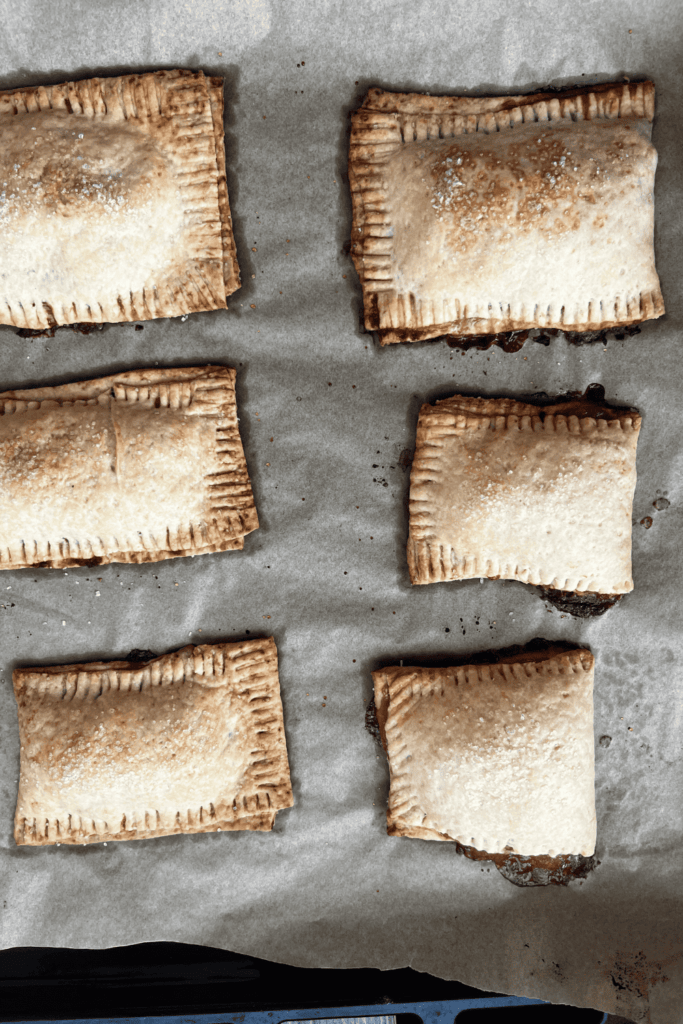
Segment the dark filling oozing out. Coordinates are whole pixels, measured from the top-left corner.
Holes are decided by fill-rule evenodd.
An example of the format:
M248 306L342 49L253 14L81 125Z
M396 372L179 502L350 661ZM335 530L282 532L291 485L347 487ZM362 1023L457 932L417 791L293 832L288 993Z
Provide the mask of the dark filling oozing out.
M62 327L66 327L80 334L87 335L102 329L103 325L99 323L85 322L65 325L53 325L44 329L37 330L21 328L16 332L19 337L32 339L37 338L51 338L55 336L55 332Z
M636 323L621 326L585 332L563 331L558 329L522 330L475 336L465 336L448 334L434 340L445 340L449 347L465 350L472 349L486 350L497 344L505 352L518 352L528 339L546 346L550 344L551 338L563 334L569 344L580 346L600 343L605 344L610 333L617 341L640 333L641 329Z
M409 329L374 330L382 337L385 333L406 342L421 340L433 342L446 341L449 347L465 351L471 349L486 350L496 345L506 352L518 352L528 339L548 347L552 338L562 334L570 344L580 346L600 343L606 344L609 334L618 340L640 333L641 327L635 323L596 330L589 330L581 332L560 330L555 328L540 329L534 328L482 335L469 335L445 334L429 338L422 338L419 332Z
M599 863L594 856L588 857L568 854L552 857L547 855L523 856L511 852L491 853L460 844L457 840L451 840L457 853L474 861L491 862L507 880L520 887L529 887L551 885L567 885L572 881L585 879ZM459 658L455 657L448 660L448 667L456 667L460 665L512 663L518 661L540 661L567 650L576 650L577 644L560 641L549 642L543 638L536 638L525 645L518 645L503 649L485 651ZM374 697L368 703L365 714L365 727L376 740L386 749L383 732L384 722L380 723Z
M124 660L129 662L144 663L156 659L158 656L152 651L145 649L133 649Z
M608 595L586 592L572 592L557 590L550 587L537 586L542 598L558 610L564 613L580 618L588 618L600 616L615 605L625 595Z

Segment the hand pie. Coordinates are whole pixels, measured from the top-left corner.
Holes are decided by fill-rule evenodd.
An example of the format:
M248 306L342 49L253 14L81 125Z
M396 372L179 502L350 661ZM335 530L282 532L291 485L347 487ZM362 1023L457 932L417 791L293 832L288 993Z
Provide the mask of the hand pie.
M21 750L20 780L14 838L19 845L78 844L226 830L272 830L276 812L293 804L283 723L275 643L272 638L185 648L143 664L123 661L15 670L13 679L18 708Z
M223 119L223 80L184 70L175 70L0 92L0 228L3 234L0 261L0 322L34 330L81 322L114 322L167 317L226 307L226 299L240 284L226 182Z
M577 649L555 653L517 655L495 663L448 668L390 667L373 673L377 715L391 773L386 827L389 834L432 840L451 840L490 854L507 853L527 856L590 855L595 849L596 823L594 796L593 657L587 650Z
M449 334L474 337L531 328L552 328L578 332L624 326L663 315L664 307L653 257L653 191L657 154L650 141L654 104L653 82L612 84L523 96L477 97L437 97L370 90L361 108L353 116L349 163L353 205L352 254L363 288L366 329L378 332L382 343L423 340Z
M141 562L243 548L244 536L259 526L237 422L233 368L211 367L132 371L86 382L0 393L0 569L54 567L115 562Z
M641 419L637 413L582 400L541 407L506 399L454 397L421 407L410 487L410 514L407 552L411 581L416 584L475 578L510 579L579 594L620 595L633 589L631 570L631 511L636 479L636 448Z

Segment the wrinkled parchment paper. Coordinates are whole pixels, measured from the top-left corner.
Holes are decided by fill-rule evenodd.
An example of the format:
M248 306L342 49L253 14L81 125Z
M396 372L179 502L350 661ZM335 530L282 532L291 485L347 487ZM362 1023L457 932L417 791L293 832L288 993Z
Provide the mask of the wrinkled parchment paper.
M2 944L97 947L151 940L198 942L307 967L406 966L489 989L602 1008L636 1019L681 1020L681 609L683 499L680 478L683 402L681 264L683 6L664 0L480 0L151 0L1 1L0 88L181 65L225 76L228 179L244 285L225 310L179 320L110 326L85 338L64 329L51 339L21 340L11 328L0 328L1 388L88 378L133 367L222 363L237 367L242 434L262 525L242 551L150 565L0 573L3 672L0 678L0 923ZM381 348L359 328L360 288L344 245L351 232L347 175L348 115L372 84L400 90L519 92L547 85L613 80L623 75L653 77L657 86L656 250L668 314L633 338L585 348L529 343L518 353L455 351L442 342ZM228 833L72 848L18 849L11 836L18 770L18 735L10 672L15 665L116 658L137 647L161 653L189 643L242 638L248 633L276 636L296 806L279 814L273 834ZM586 881L561 888L516 889L492 868L462 859L451 845L386 837L384 818L388 776L384 755L363 726L372 670L384 664L522 643L537 635L589 643L596 656L595 721L599 867ZM601 619L580 622L548 608L534 589L510 581L410 587L405 563L407 471L419 404L457 391L519 395L580 389L601 382L610 401L639 407L643 414L633 535L635 591Z

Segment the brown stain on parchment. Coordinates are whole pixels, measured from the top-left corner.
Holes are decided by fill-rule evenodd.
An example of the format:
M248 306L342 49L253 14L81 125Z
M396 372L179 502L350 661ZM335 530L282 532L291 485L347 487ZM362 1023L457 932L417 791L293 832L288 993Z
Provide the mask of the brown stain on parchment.
M664 984L671 980L667 971L683 959L683 952L679 951L656 959L649 959L644 951L637 952L624 950L616 952L612 961L601 965L609 982L616 991L617 1005L631 1018L647 1022L651 1020L649 1001L651 989L660 983Z

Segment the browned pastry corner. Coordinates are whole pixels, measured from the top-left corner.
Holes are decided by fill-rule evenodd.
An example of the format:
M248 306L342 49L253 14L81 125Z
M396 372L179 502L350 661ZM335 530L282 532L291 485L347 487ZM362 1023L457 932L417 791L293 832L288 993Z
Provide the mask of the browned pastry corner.
M183 69L19 89L0 93L0 169L4 183L0 201L0 223L3 239L0 267L0 322L31 330L49 329L58 325L130 321L181 315L226 307L226 299L240 284L226 180L222 80Z
M353 213L351 252L362 285L366 328L378 333L382 344L447 336L495 339L535 328L585 333L624 328L663 315L664 307L654 261L654 180L657 156L650 139L654 108L654 84L648 81L541 92L525 96L468 97L391 93L373 87L353 116L349 160Z
M122 661L15 670L13 683L18 707L21 749L20 776L14 835L18 845L82 844L114 840L142 839L175 834L243 830L271 831L277 811L293 804L286 746L275 643L272 638L183 648L145 663Z
M239 430L235 394L235 370L224 367L206 367L137 370L79 383L0 393L0 569L104 564L110 562L146 562L243 548L245 536L259 525Z

